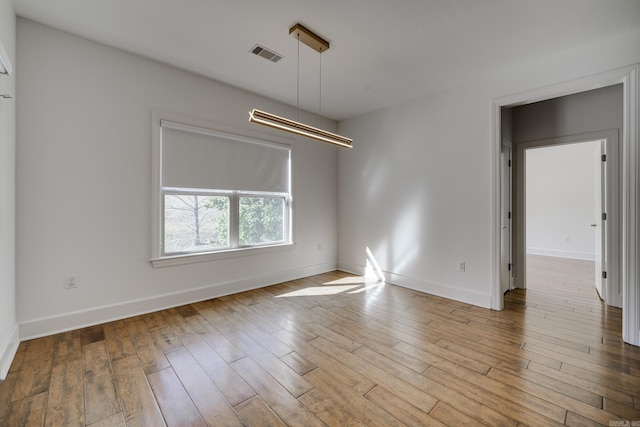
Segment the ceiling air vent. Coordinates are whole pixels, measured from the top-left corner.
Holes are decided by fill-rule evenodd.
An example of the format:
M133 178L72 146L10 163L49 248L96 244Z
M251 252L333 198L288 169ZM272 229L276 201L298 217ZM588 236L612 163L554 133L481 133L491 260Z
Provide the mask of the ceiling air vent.
M257 44L251 49L251 53L266 59L274 63L279 61L283 57L277 53L263 46Z

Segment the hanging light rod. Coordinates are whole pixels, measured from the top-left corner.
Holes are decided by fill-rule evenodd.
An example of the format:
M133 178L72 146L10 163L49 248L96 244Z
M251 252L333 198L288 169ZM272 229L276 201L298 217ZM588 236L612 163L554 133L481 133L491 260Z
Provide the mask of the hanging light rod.
M260 110L254 109L250 113L250 117L249 121L292 133L347 148L352 148L353 140L349 138L320 129L266 112Z
M263 111L254 108L250 113L249 121L255 123L263 125L302 136L333 144L345 148L352 148L352 139L276 115ZM329 42L298 23L289 29L289 34L293 37L321 54L329 49ZM298 80L299 78L299 67L298 69Z

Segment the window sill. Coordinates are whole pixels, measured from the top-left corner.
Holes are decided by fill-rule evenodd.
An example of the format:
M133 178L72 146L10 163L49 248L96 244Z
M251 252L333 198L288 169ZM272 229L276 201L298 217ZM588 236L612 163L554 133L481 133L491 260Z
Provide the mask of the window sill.
M184 254L151 259L151 263L154 268L158 268L204 262L247 256L251 256L270 253L285 250L291 250L297 243L284 243L274 245L257 247L239 248L213 252L190 254Z

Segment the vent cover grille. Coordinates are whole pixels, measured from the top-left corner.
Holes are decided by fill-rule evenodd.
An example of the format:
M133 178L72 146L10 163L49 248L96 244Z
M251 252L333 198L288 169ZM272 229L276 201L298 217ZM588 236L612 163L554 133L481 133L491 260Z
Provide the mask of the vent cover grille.
M266 59L274 63L279 61L283 56L261 45L257 44L251 49L251 53Z

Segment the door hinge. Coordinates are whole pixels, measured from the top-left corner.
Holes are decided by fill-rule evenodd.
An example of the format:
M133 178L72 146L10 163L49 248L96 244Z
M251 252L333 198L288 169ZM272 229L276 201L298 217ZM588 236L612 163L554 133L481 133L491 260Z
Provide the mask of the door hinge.
M510 160L508 160L508 167L511 167L512 165L512 161Z
M508 219L511 219L512 217L512 213L510 212L508 212Z
M508 271L511 271L512 269L512 265L510 262L508 265Z
M601 158L602 162L606 162L606 154L602 154L604 155L601 155Z
M608 272L604 271L602 273L602 278L605 279L607 278L607 273Z
M606 213L602 213L602 220L607 220L607 215Z

